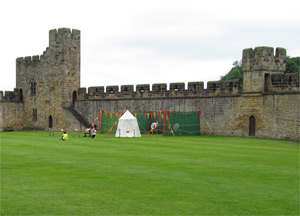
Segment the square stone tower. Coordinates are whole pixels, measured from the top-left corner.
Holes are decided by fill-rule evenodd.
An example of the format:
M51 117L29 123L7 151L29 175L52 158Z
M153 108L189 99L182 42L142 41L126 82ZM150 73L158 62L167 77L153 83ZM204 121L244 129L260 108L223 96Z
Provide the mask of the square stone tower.
M64 124L63 108L71 106L76 98L78 90L80 86L80 30L71 30L67 28L62 28L57 30L55 29L49 31L49 46L41 56L31 56L23 58L17 58L16 63L16 87L22 95L25 110L24 117L25 123L24 128L35 129L58 128L66 128Z
M274 57L274 49L271 47L257 47L253 50L252 48L243 50L242 65L242 69L244 74L243 83L243 93L261 93L267 91L268 86L270 83L270 74L284 74L286 67L286 50L283 48L276 48L276 52Z

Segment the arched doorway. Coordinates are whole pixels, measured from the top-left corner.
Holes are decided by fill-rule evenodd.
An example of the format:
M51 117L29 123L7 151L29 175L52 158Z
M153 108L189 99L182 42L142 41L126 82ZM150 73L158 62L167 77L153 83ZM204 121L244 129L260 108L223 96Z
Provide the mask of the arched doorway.
M53 120L51 114L49 117L49 128L53 129Z
M250 116L249 123L249 136L255 136L256 121L254 116Z
M77 98L77 92L75 91L74 90L72 100L74 106L75 104L75 102Z

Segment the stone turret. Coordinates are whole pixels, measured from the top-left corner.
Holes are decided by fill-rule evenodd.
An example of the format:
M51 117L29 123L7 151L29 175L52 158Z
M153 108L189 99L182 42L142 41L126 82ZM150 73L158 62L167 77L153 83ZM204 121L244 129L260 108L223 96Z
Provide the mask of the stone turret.
M277 48L274 57L274 49L271 47L257 47L253 50L252 48L243 50L242 67L244 73L243 86L243 93L252 92L262 92L267 91L267 88L270 83L270 75L279 74L283 75L286 69L286 50L283 48Z

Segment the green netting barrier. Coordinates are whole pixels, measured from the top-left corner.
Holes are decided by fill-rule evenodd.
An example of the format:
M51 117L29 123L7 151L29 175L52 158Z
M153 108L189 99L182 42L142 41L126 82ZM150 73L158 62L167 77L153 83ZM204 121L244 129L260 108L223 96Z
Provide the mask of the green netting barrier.
M165 136L183 136L200 135L200 121L201 111L191 112L176 112L165 110L164 111L150 112L145 112L133 111L131 112L137 119L139 127L141 134L146 134L150 135L155 134L162 134ZM102 110L98 115L98 117L94 120L94 124L97 125L97 130L101 133L115 134L117 128L118 120L122 115L125 111L114 113L110 113Z
M200 135L200 112L166 112L168 113L166 118L165 131L165 136L183 136Z
M99 125L99 129L98 129L100 133L106 133L110 134L115 133L116 129L117 129L118 119L119 118L122 116L122 112L118 113L116 113L102 112L102 115L98 116L100 117ZM102 117L102 121L101 123L101 119Z

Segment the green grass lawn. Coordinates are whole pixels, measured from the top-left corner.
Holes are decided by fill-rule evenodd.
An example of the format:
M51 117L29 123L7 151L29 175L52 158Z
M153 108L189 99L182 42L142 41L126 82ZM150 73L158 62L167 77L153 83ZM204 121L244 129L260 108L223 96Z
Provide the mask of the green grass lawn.
M144 136L140 138L119 138L99 136L95 139L71 136L69 141L59 141L60 133L51 136L44 132L8 132L1 134L1 215L299 215L299 144L275 140L225 137L210 137L206 136L180 137Z

